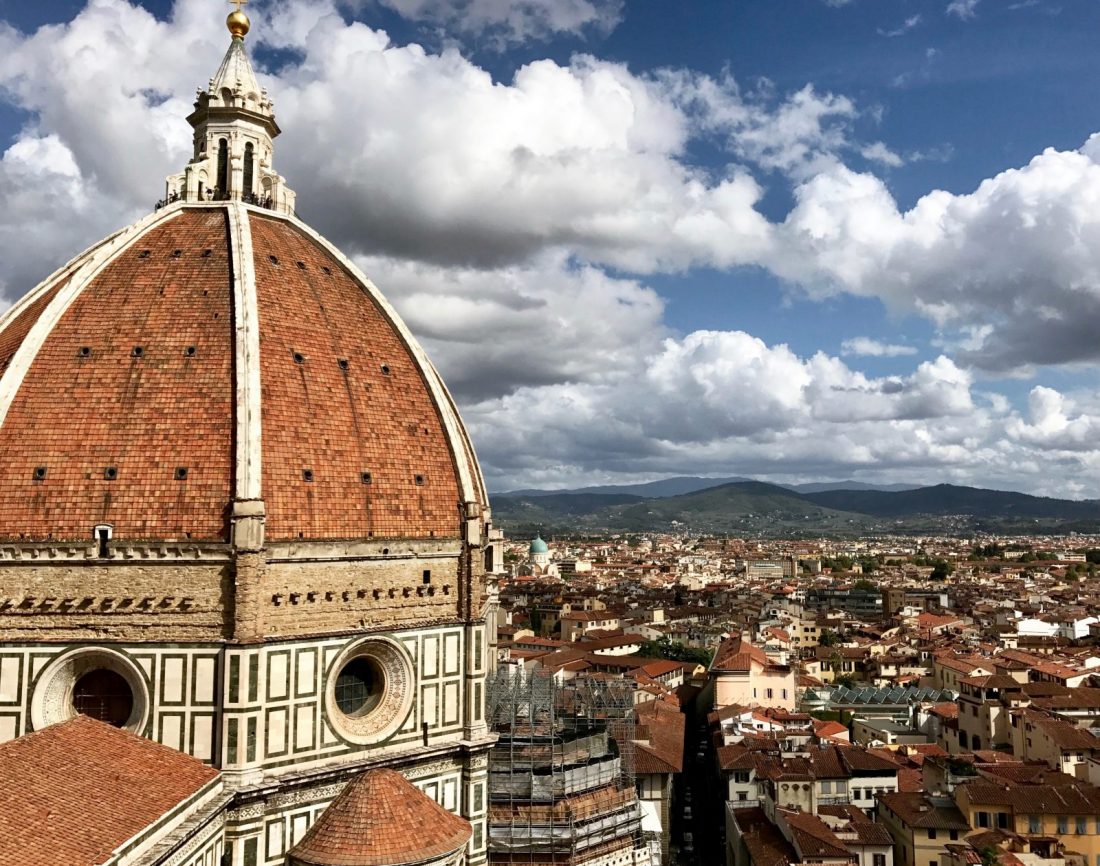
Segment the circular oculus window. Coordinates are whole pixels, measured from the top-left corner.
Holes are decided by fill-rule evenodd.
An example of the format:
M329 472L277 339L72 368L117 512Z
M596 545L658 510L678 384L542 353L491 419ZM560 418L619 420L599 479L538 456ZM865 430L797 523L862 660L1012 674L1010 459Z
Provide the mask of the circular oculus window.
M400 644L388 638L372 637L352 643L339 655L330 669L326 689L326 705L328 718L335 731L347 741L358 744L374 744L389 738L399 729L411 710L414 697L414 675L411 660Z
M140 733L146 728L150 704L147 686L143 674L127 656L115 650L99 647L86 647L62 654L47 666L35 685L31 702L31 721L33 728L37 730L82 714L115 726Z

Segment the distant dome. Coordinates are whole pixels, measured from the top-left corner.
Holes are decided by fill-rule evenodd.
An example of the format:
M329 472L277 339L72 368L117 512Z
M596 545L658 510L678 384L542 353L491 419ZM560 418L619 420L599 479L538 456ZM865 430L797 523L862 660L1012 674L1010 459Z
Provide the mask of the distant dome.
M549 552L548 544L538 536L530 543L529 552L531 554L545 554Z

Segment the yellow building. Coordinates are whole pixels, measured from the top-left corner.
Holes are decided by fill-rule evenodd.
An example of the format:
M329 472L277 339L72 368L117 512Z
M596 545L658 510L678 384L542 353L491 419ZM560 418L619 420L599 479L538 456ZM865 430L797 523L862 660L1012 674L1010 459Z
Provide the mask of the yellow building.
M946 852L945 844L962 839L970 830L970 826L957 806L948 797L934 797L923 792L896 792L880 794L877 799L879 822L885 826L894 840L896 866L939 866L940 855Z
M1090 865L1100 861L1100 789L1085 783L1065 785L1013 785L995 784L985 780L962 784L955 791L956 803L975 831L998 829L1013 832L1021 836L1056 838L1069 851L1080 853Z

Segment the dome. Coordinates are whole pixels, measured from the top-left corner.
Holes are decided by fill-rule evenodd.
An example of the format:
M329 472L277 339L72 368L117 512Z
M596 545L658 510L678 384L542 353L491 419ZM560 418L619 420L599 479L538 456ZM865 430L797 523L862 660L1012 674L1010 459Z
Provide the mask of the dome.
M394 309L352 262L293 214L294 195L270 168L271 141L278 133L270 102L257 83L240 38L236 38L189 120L196 129L196 155L183 174L169 178L167 197L156 212L92 247L33 289L0 319L0 538L28 541L92 539L94 527L108 526L114 540L230 542L233 517L257 503L267 541L382 538L456 538L487 497L472 446L442 379Z
M161 211L83 254L20 301L0 320L0 470L5 536L32 539L89 538L93 525L112 524L114 538L227 540L229 505L236 499L265 499L268 539L458 536L462 523L459 503L486 500L474 454L446 389L416 341L376 288L341 254L292 215L272 213L240 203L180 204Z
M365 772L348 783L301 840L288 854L289 866L404 866L408 864L421 864L447 858L464 848L471 838L472 828L468 821L441 806L392 769L374 769Z
M547 544L540 536L530 542L529 552L531 555L548 553L549 549Z

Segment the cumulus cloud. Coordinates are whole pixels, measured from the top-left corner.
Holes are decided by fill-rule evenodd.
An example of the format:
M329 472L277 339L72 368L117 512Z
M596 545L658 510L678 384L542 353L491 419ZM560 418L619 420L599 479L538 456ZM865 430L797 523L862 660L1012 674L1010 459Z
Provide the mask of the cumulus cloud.
M1078 152L1046 151L1023 168L1008 170L983 182L973 193L958 195L936 190L920 199L909 211L901 212L882 179L838 165L816 175L796 189L796 202L772 248L785 253L769 264L813 293L847 292L878 297L894 308L921 313L947 331L967 336L958 358L991 371L1009 372L1027 365L1093 362L1100 359L1100 347L1092 336L1100 322L1100 166L1094 161L1095 139Z
M481 449L495 455L489 472L494 479L522 479L525 484L685 472L765 475L774 479L851 475L872 471L902 480L928 481L929 474L962 482L1013 478L1018 485L1030 462L1029 448L1002 437L1006 405L975 394L969 375L945 358L921 364L908 376L871 378L822 353L802 358L783 345L768 345L746 333L702 331L664 341L659 350L615 380L525 389L470 405L465 413Z
M623 0L376 0L381 4L412 20L425 22L444 28L450 33L491 37L499 45L544 39L561 34L608 33L621 21Z
M1030 392L1028 403L1028 415L1026 419L1016 416L1007 424L1007 433L1016 440L1043 451L1097 452L1100 439L1100 415L1093 411L1079 411L1072 399L1049 387L1037 386Z
M633 280L615 279L594 267L573 265L559 258L547 257L525 266L485 270L449 267L378 257L360 258L359 265L379 284L426 347L453 392L464 402L498 397L521 388L574 383L608 382L634 366L638 355L656 350L666 332L662 319L665 304L655 292Z
M917 348L908 345L887 343L868 337L856 337L843 341L842 346L842 354L849 356L895 357L917 354Z

